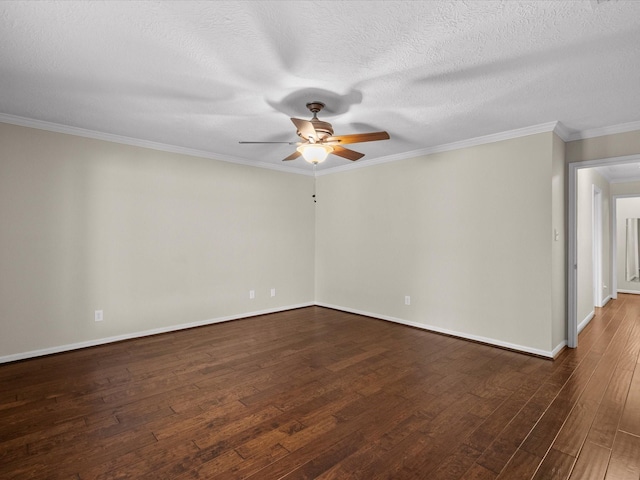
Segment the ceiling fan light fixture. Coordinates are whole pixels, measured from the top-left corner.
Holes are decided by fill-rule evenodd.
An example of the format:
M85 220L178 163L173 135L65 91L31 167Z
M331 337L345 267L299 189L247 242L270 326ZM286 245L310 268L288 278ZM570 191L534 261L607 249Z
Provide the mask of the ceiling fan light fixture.
M297 149L302 155L305 160L310 163L316 165L314 164L322 163L333 150L332 146L321 144L307 144L303 145L300 145Z
M354 162L365 155L344 147L345 144L386 140L390 138L389 134L385 131L334 136L332 124L318 120L317 114L325 105L320 102L309 102L306 107L313 113L313 117L310 121L297 118L290 118L295 127L297 135L303 140L299 142L246 142L242 141L239 143L285 143L298 146L295 152L281 160L286 161L294 160L302 156L304 160L314 166L325 161L329 153Z

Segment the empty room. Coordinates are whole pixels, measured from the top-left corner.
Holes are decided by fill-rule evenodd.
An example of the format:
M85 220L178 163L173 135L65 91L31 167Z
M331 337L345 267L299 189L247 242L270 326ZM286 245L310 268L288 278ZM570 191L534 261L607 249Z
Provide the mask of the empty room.
M632 0L320 1L7 1L0 2L0 478L5 479L472 479L640 480L640 4Z

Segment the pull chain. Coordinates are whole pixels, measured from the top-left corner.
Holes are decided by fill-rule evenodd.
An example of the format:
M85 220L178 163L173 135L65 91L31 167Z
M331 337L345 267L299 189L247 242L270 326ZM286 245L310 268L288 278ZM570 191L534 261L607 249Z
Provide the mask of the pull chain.
M313 188L313 194L312 199L313 197L314 205L317 201L316 196L316 165L314 162L313 167L313 175L314 179Z

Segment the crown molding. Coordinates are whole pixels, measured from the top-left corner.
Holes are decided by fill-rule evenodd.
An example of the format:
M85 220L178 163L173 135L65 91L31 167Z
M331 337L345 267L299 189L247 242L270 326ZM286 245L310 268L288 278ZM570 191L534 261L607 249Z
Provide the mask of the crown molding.
M636 121L623 124L599 128L590 129L577 132L570 135L566 141L574 141L597 137L622 133L626 133L631 131L640 130L640 121Z
M556 135L566 143L572 135L572 131L565 126L562 122L558 121L557 120L555 128L554 127L553 131Z
M335 173L439 153L482 145L547 132L553 132L566 142L640 130L640 121L633 122L612 126L573 132L560 122L556 121L498 133L391 155L366 160L321 170L315 172L296 168L290 165L286 166L256 161L194 149L118 135L106 133L50 122L7 114L0 113L0 122L10 124L65 134L179 154L283 172L309 176L319 176Z
M231 156L216 154L210 152L150 141L74 127L56 123L32 119L8 114L0 113L0 122L20 126L99 140L184 155L255 167L302 175L313 176L313 172L272 164L257 161L253 161Z
M316 176L320 176L345 171L402 160L439 153L482 145L485 144L508 140L541 133L552 132L556 133L564 140L564 134L566 130L562 125L559 129L560 122L555 121L543 124L488 135L450 143L387 156L332 168L316 172Z

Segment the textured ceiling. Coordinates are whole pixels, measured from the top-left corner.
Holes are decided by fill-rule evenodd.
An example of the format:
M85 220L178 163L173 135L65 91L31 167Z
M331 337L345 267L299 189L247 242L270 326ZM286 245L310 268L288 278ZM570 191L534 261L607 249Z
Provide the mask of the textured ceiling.
M239 140L296 141L295 128L288 117L310 118L304 103L318 99L328 105L319 117L332 123L336 134L388 130L392 140L352 145L366 155L361 162L559 120L571 133L640 121L640 1L551 0L510 1L176 1L79 1L0 1L0 114L27 118L202 151L224 159L278 165L295 147L287 145L238 145ZM332 155L320 168L330 168L350 163ZM300 159L285 164L289 168L309 171L312 167Z

